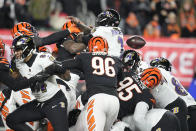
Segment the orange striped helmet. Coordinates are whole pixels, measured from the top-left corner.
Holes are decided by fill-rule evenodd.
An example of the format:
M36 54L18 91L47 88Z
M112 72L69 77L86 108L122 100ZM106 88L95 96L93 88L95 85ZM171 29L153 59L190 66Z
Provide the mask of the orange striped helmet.
M0 37L0 56L4 56L5 50L5 45L2 39Z
M72 26L76 26L71 20L67 20L64 24L62 28L62 30L65 30ZM78 34L80 32L81 32L78 28L78 33L74 33L70 34L70 37L74 40Z
M95 36L97 37L92 37L89 41L88 46L89 52L108 52L108 45L107 40L103 38L100 36Z
M14 26L11 31L11 33L14 40L16 38L23 35L26 36L38 36L38 33L34 26L33 26L29 23L25 22L21 22L15 25Z
M159 69L157 68L149 68L145 69L141 75L141 80L147 87L152 89L157 86L160 82L162 78L162 75Z

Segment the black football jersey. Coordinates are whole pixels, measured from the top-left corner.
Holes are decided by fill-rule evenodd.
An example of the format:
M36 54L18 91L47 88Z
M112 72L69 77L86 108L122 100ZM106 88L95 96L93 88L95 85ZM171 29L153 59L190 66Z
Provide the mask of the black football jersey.
M65 41L67 40L71 40L71 38L68 38L64 39L64 41L62 41L57 44L58 52L57 56L59 56L55 59L61 61L65 60L72 59L76 56L76 54L72 54L63 47L62 46L61 44ZM76 69L72 69L70 70L72 74L73 73L76 74L80 76L81 74L82 73L78 70Z
M117 89L117 79L120 78L122 71L122 65L121 61L117 58L116 58L109 56L105 53L97 52L91 53L87 52L89 53L80 53L82 54L76 56L74 60L65 61L64 65L66 69L67 68L77 68L83 72L85 81L86 81L87 92L88 98L95 94L100 93L104 93L117 96L116 87Z
M132 72L123 72L124 80L119 82L118 83L118 90L117 88L118 95L120 102L120 109L118 117L120 119L125 116L133 114L137 103L138 103L141 101L142 101L146 102L149 106L151 109L154 101L154 99L153 97L149 91L141 82L136 74Z

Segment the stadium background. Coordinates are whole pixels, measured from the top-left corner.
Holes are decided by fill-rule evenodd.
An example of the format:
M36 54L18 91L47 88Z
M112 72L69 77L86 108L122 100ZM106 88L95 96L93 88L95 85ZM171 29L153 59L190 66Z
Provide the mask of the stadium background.
M142 54L144 60L148 62L155 57L163 56L169 59L173 65L172 73L178 78L187 89L189 89L190 83L193 81L192 88L196 88L196 16L196 0L70 0L0 0L0 38L2 38L6 44L6 56L10 61L11 57L11 50L10 48L12 41L10 30L15 23L23 21L31 23L38 30L41 37L46 36L56 31L60 30L66 20L66 16L71 15L78 17L85 23L90 26L94 26L96 16L102 11L108 8L116 9L121 14L121 21L120 26L125 36L125 40L132 35L141 35L146 39L147 43L145 47L138 51ZM55 44L47 47L52 52L55 48ZM84 86L83 82L80 82L78 89ZM2 84L0 84L0 90L6 87ZM124 43L125 49L130 48ZM192 94L196 96L196 91Z

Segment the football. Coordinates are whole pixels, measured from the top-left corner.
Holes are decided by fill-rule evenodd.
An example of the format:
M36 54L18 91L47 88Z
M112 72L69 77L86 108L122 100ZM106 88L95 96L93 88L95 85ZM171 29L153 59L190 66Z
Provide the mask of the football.
M128 38L126 42L128 46L134 49L139 49L143 47L144 45L145 47L146 42L141 36L135 35L133 36L132 36L129 38Z

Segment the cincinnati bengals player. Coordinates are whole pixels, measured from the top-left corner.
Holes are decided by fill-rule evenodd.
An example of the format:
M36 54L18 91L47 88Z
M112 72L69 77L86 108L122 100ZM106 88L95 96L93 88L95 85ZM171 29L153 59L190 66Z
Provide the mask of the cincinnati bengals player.
M150 110L155 102L154 98L153 97L147 88L144 86L140 80L138 75L136 75L136 71L139 66L140 57L138 53L136 51L132 50L127 50L123 53L122 57L122 61L124 64L124 80L119 82L119 85L117 91L118 91L118 95L120 102L120 109L119 113L118 118L124 121L129 124L132 130L152 131L156 131L160 129L162 131L170 131L179 130L178 125L177 118L173 115L169 114L171 113L164 110L155 111L151 110ZM156 119L151 116L156 115L154 114L158 115ZM128 117L132 116L131 119ZM159 81L161 80L159 77ZM169 125L168 121L170 121ZM153 112L155 113L150 113ZM150 121L148 120L151 119Z
M43 82L40 82L30 86L32 93L35 97L36 98L35 100L25 104L16 109L16 110L7 116L6 122L9 127L14 130L19 131L23 131L23 129L19 126L25 122L28 122L34 120L39 120L43 118L47 118L51 123L55 131L66 131L68 130L67 117L67 101L63 93L58 86L56 81L56 77L53 75L49 75L48 79ZM18 38L13 41L13 47L15 58L16 63L16 67L19 71L22 76L27 78L31 77L44 70L48 70L45 68L53 64L55 59L54 58L51 54L42 52L41 53L37 53L35 52L36 48L31 37L23 36L19 36Z
M170 74L172 65L171 64L167 59L160 57L155 59L150 62L150 65L154 67L160 67L162 69L167 70L162 72L165 73L167 72L167 75L164 76L171 76L169 77L165 77L167 81L171 81L172 85L172 86L169 87L174 90L178 96L184 100L187 106L188 110L188 117L189 131L195 131L196 129L196 125L194 124L196 120L196 103L194 99L190 94L190 93L186 91L186 90L182 85L177 78L173 76Z
M88 53L82 53L76 56L75 59L67 60L62 63L64 68L76 68L80 70L84 73L84 77L86 82L87 89L86 93L88 94L86 98L87 102L79 117L75 126L75 130L79 130L88 131L92 130L99 131L108 131L113 123L117 117L118 112L119 108L119 103L116 90L117 82L117 77L120 76L121 71L122 67L120 60L118 58L112 57L107 55L108 49L108 45L106 40L101 37L94 37L90 39L89 46L88 45L89 51Z
M162 65L158 66L158 68L159 72L155 71L153 71L153 68L149 68L145 70L144 71L141 75L141 79L146 86L151 90L151 92L157 103L156 104L157 107L164 108L171 111L172 112L179 118L182 131L188 131L187 116L187 109L186 104L183 99L179 97L179 96L174 90L176 87L176 78L170 74L171 68L170 63L167 59L162 58L158 58L151 61L151 65L153 66L156 65L152 63L165 63ZM160 83L157 82L157 77L158 79L160 74L162 77ZM178 91L182 91L180 88Z
M81 31L75 26L71 26L65 30L64 30L57 32L54 33L46 37L41 38L37 35L39 35L37 31L34 26L33 27L30 23L24 22L20 22L15 25L14 26L11 31L11 32L13 39L15 39L19 37L20 36L28 36L32 37L34 42L36 45L36 47L38 47L46 45L53 44L59 41L60 41L71 34L72 33L77 33Z

